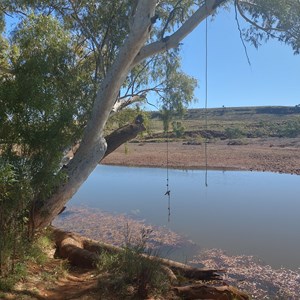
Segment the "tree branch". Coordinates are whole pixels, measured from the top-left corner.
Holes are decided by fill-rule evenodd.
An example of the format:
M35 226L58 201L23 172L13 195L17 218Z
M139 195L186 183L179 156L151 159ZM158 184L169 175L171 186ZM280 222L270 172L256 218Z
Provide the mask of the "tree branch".
M132 30L125 41L118 54L117 57L107 73L106 77L103 81L98 91L95 103L93 107L91 119L88 123L86 133L83 139L96 138L103 129L116 99L121 86L123 83L131 67L132 62L139 50L145 43L149 36L151 29L151 18L154 14L155 5L156 1L152 0L153 1L139 0L138 5Z
M145 131L146 129L144 125L138 120L140 120L140 116L139 115L136 119L135 123L130 124L122 127L118 129L109 135L105 137L107 144L107 148L106 152L104 156L101 160L103 159L123 144L133 139L141 132Z
M86 37L91 39L96 46L99 51L99 49L100 45L98 43L96 39L90 31L89 29L80 18L78 14L77 8L73 2L74 1L70 1L71 6L74 12L71 16L74 20L78 22L86 36Z
M138 95L134 95L128 99L128 98L119 99L114 105L114 106L110 114L111 117L126 107L134 103L139 102L145 99L145 94L140 95L136 94Z
M166 31L169 24L172 20L174 17L177 10L181 10L183 8L179 6L181 4L182 0L179 0L175 5L172 11L170 12L169 17L166 22L166 23L163 28L161 34L161 38L165 37L164 36L165 31Z
M145 59L151 56L164 51L177 47L182 40L190 33L206 18L213 13L219 6L228 1L229 0L207 0L207 3L201 6L181 27L174 33L170 36L163 39L159 41L154 42L148 45L144 46L135 58L132 64L132 67L136 65Z
M137 73L135 77L130 83L128 86L127 90L125 94L126 95L129 91L131 89L133 94L133 92L136 88L134 86L136 81L140 74L142 74L142 73L150 64L154 59L154 57L152 58L146 62L139 72Z
M270 33L270 31L284 32L287 30L283 29L274 27L264 27L260 25L253 21L245 15L240 5L240 4L249 5L253 5L253 4L243 1L237 0L235 2L236 8L237 8L239 13L245 21L249 23L253 26L269 34L274 38L279 38L274 35L275 34ZM293 34L289 32L289 34L295 38L296 38Z
M107 156L114 151L123 144L133 139L141 132L145 131L146 129L143 123L143 119L141 115L138 115L133 123L125 125L124 126L117 129L107 136L105 138L107 144L107 148L106 152L100 161L101 161ZM79 142L70 150L69 151L64 158L64 166L61 168L68 168L68 163L74 156L79 147L81 142Z
M240 36L240 39L242 43L244 50L249 66L251 66L251 62L249 57L246 45L243 38L242 32L239 21L237 13L238 5L239 7L238 0L235 0L235 18L237 25Z

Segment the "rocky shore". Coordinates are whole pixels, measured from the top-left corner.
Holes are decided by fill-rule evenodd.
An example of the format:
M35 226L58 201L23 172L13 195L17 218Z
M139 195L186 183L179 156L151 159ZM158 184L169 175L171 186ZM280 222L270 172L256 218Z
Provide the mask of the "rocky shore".
M295 174L300 174L300 138L269 138L267 139L250 139L233 141L221 140L211 142L207 144L207 167L210 169L264 171ZM155 167L167 167L167 150L168 148L168 165L173 168L192 169L203 169L206 167L205 144L198 144L178 142L170 142L167 147L167 143L158 143L145 142L141 143L130 143L122 146L105 158L101 163L112 165Z

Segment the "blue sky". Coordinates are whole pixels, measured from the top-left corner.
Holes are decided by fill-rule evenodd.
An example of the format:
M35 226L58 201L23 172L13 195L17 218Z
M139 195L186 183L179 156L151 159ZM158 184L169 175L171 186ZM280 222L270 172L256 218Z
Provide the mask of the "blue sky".
M208 25L208 107L234 106L252 106L275 105L294 106L300 103L300 55L294 55L291 47L285 45L275 40L271 40L257 49L250 44L246 44L251 63L251 66L249 66L240 38L235 19L234 11L221 10L213 21L209 20ZM182 52L182 67L184 72L194 77L198 80L199 87L195 90L195 96L198 102L193 103L190 107L200 108L205 106L205 21L187 37L183 41ZM241 26L244 20L240 20ZM150 102L154 102L152 96ZM150 105L148 109L154 109ZM8 20L10 24L11 25L12 20Z
M246 44L251 63L251 66L249 66L239 35L233 11L220 11L213 22L208 21L208 107L235 106L250 106L273 105L295 106L300 103L300 55L294 55L291 48L277 41L273 40L261 46L258 50L248 43ZM194 107L204 107L205 103L205 24L203 23L183 41L182 52L182 56L183 70L188 74L198 79L199 88L196 91L195 95L199 100L191 106Z

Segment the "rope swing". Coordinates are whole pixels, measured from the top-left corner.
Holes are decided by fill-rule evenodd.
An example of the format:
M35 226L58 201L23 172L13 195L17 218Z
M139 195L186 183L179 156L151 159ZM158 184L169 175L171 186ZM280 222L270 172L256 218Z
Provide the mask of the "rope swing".
M208 129L208 118L207 114L208 100L208 19L206 16L205 23L205 110L204 108L205 116L205 133L206 131L205 140L204 154L205 156L205 186L208 187L208 154L207 156L208 151L207 147L208 141L208 137L207 133ZM167 127L166 134L166 174L166 191L164 195L168 197L168 222L170 222L171 209L170 205L171 199L171 192L169 182L169 138L168 129ZM207 13L208 12L207 5L207 1L205 0L205 5ZM169 114L170 110L170 107L167 108ZM166 51L168 51L167 48Z
M168 222L170 222L171 209L170 208L170 200L171 196L170 194L171 192L169 188L169 142L168 127L166 133L166 138L167 142L166 143L167 147L166 152L166 169L167 173L166 180L166 191L164 195L166 195L168 198Z
M208 129L208 119L207 115L208 97L208 19L206 16L205 23L205 111L205 133L206 131L204 152L205 158L205 185L207 188L208 184L208 162L207 151L208 137L207 133ZM207 10L207 4L206 0L205 0L206 12Z
M168 222L170 222L171 209L170 205L171 201L171 193L169 183L169 125L171 114L171 105L169 101L168 101L165 107L165 112L167 115L165 116L166 120L165 128L166 132L165 131L166 137L166 185L166 191L164 195L168 197ZM167 84L169 80L170 67L170 63L166 57L165 64L166 62L166 66ZM166 49L166 53L169 54L168 49Z

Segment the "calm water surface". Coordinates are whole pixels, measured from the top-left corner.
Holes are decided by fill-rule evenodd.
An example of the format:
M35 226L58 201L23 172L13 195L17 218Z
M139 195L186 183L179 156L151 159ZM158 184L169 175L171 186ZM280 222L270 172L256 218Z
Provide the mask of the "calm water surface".
M283 266L293 269L300 268L300 176L281 174L256 172L216 171L208 171L208 187L205 186L205 171L199 170L195 171L169 170L169 184L171 192L171 211L170 222L168 222L168 197L164 195L166 191L166 170L155 168L135 168L108 166L101 166L97 167L71 201L71 205L84 205L90 207L96 207L109 212L120 213L125 213L144 219L150 224L159 225L164 225L177 232L186 236L204 248L220 248L233 255L245 254L254 255L276 268Z

